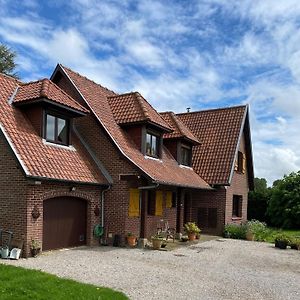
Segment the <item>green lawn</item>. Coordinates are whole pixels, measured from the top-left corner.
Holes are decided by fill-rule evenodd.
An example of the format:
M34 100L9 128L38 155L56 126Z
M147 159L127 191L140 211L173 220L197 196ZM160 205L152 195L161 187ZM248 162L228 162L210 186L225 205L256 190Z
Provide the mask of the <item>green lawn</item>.
M42 272L33 270L29 270L17 267L4 265L0 264L0 300L12 299L16 299L20 300L25 299L33 299L38 300L47 299L63 300L72 299L90 299L103 300L108 299L119 300L128 299L125 295L107 288L98 287L91 285L79 283L72 280L62 279L56 276Z
M296 237L300 238L300 230L288 230L282 229L268 228L269 232L266 239L267 242L274 243L274 241L276 234L281 233L287 234L288 236L292 237Z

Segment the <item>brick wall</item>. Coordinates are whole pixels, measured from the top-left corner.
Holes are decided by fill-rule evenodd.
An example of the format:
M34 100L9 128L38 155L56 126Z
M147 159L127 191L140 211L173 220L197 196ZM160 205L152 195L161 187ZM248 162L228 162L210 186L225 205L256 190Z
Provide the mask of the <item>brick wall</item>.
M42 181L41 184L35 184L35 181L27 180L26 198L27 202L26 218L27 224L27 234L25 241L28 253L31 239L38 240L42 248L43 234L43 202L48 199L59 197L76 197L81 198L87 201L87 245L97 245L98 242L93 235L93 229L96 224L100 223L100 217L95 215L94 211L96 206L100 207L101 188L99 186L89 185L70 184L61 182ZM36 205L40 213L40 217L38 219L34 219L31 212ZM75 191L70 191L71 187L75 187Z
M0 132L0 229L13 231L15 239L25 239L26 235L26 228L27 222L26 217L26 201L25 197L26 187L26 180L12 151L6 141L1 131Z
M204 191L206 190L198 191L194 191L191 193L192 203L192 209L190 217L190 221L198 223L198 208L217 208L217 224L216 228L211 228L207 227L205 228L200 228L203 233L216 234L222 234L224 226L225 218L225 211L226 193L226 189L223 187L219 187L212 191Z
M225 223L239 223L243 222L247 220L247 214L248 196L248 192L249 188L248 183L247 169L246 169L244 174L234 171L233 177L232 179L231 186L227 188L226 202L226 206ZM241 218L232 218L232 203L233 195L239 195L243 197L242 206L242 214ZM242 153L246 153L245 145L245 141L244 134L242 135L240 146L239 144L239 149Z

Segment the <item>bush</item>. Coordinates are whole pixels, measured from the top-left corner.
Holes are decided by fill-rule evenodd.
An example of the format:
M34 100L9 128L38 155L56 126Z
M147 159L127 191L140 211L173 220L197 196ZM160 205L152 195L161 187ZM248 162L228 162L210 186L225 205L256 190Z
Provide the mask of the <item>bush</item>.
M283 233L278 233L275 237L275 243L278 242L285 242L286 244L290 244L290 242L291 238L287 235Z
M226 224L224 230L224 236L225 238L240 239L246 239L247 227L247 225L245 224L237 225L239 224Z
M267 228L266 223L258 221L259 220L252 220L247 222L247 231L251 232L254 236L254 240L257 241L266 241L268 236L270 235L270 230Z
M185 224L184 227L185 230L187 234L192 233L199 234L201 231L197 225L195 225L197 224L193 222L189 222Z
M270 218L273 225L277 227L284 228L300 228L300 171L296 173L292 173L281 180L278 180L272 191L271 199L270 199L267 212Z

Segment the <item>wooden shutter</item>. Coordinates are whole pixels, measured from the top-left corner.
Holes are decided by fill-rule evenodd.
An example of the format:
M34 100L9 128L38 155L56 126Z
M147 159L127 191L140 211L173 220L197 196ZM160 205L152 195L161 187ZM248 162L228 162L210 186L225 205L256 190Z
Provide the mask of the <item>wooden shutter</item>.
M234 170L237 171L238 171L238 158L236 158L234 164L235 162L234 166Z
M163 192L161 191L156 191L156 197L155 214L157 216L162 216L163 212Z
M172 206L172 192L170 191L168 191L166 195L166 208L171 208Z
M246 170L246 157L244 153L243 153L242 157L243 155L242 164L242 173L244 174Z
M140 212L140 207L139 190L137 189L133 189L133 188L128 191L130 191L129 206L129 217L134 217L139 216Z

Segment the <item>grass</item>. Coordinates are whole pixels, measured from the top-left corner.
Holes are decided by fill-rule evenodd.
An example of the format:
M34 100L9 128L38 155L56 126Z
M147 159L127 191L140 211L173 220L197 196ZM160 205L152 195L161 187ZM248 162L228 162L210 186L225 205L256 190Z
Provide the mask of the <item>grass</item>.
M266 239L266 241L270 243L274 243L275 236L279 233L282 233L287 235L291 237L299 237L300 239L300 230L288 230L282 229L268 228L268 233Z
M53 299L57 300L78 299L87 299L104 300L112 299L121 300L128 299L123 293L117 292L111 289L80 283L72 280L64 279L40 271L30 270L22 268L0 264L0 299L3 300L19 299L17 300L30 299L40 300Z

